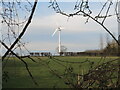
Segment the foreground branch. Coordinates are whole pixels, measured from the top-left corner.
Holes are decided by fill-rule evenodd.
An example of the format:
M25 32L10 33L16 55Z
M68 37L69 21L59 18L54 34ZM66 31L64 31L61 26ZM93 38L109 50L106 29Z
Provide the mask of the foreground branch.
M33 76L28 67L28 64L20 57L8 48L6 44L0 41L1 44L14 55L25 64L26 69L29 75L35 84L36 85L38 86L37 82L35 81Z
M32 11L28 20L25 26L22 31L18 37L8 50L3 56L2 58L2 62L6 56L7 56L11 49L12 50L14 47L19 41L22 37L26 31L28 27L31 22L33 15L35 11L38 0L35 0L34 5L32 9Z

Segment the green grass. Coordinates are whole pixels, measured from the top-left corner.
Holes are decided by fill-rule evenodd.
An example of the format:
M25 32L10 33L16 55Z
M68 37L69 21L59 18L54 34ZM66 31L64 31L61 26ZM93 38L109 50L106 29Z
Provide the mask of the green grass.
M46 61L50 62L49 63L49 66L54 70L56 70L59 74L63 74L64 70L65 72L65 67L61 65L64 65L68 67L70 66L73 67L75 73L81 73L81 72L83 69L85 74L89 68L89 64L88 62L83 64L75 63L68 63L56 61L50 59L46 57L40 57L42 60L38 60L36 57L32 57L39 63L35 63L30 60L27 59L23 59L28 63L29 67L29 68L35 79L39 85L40 86L36 86L31 79L26 69L24 64L19 60L15 58L11 58L8 60L6 65L3 71L7 71L9 76L9 78L7 82L3 81L3 88L53 88L55 86L59 88L68 88L68 86L64 84L64 80L60 79L56 76L54 74L50 73L49 68L42 64L40 63ZM99 64L107 61L110 60L117 58L118 57L111 57L104 59L101 60L101 57L54 57L56 58L63 61L76 62L84 62L86 60L93 61L95 66ZM3 66L5 62L4 60L3 64ZM101 61L101 62L98 61L102 60Z

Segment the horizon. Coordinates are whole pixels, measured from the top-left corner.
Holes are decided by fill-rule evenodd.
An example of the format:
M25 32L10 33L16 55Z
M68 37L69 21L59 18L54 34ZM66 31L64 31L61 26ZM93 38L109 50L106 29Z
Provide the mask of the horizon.
M58 46L58 36L57 32L52 38L52 34L57 27L56 22L59 26L63 26L65 29L61 31L61 44L68 48L68 52L76 52L88 50L93 50L100 49L100 35L104 36L103 37L103 43L105 48L106 42L106 34L107 34L103 28L95 22L90 19L88 23L86 24L85 25L86 18L81 16L75 16L71 18L66 17L62 15L56 13L53 9L47 7L50 5L48 2L39 2L36 9L34 16L30 25L27 30L26 34L24 35L22 39L26 44L27 49L31 52L35 51L38 52L38 51L56 53L56 49ZM116 16L115 18L114 16L106 20L106 25L112 33L115 33L115 37L117 37L118 32ZM59 2L60 6L65 12L70 13L74 11L73 8L73 4L74 6L75 2ZM99 12L100 8L101 7L95 4L103 5L102 4L98 2L96 3L92 2L90 6L92 7L90 7L93 11L94 12L93 15ZM112 13L115 13L113 12L109 11ZM111 36L110 39L112 39ZM112 9L114 9L113 7ZM113 24L114 22L114 26ZM4 50L3 51L4 53Z

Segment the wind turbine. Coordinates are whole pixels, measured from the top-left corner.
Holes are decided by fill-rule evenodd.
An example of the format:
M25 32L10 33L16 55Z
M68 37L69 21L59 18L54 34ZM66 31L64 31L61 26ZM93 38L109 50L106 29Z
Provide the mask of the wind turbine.
M59 27L55 29L54 33L51 35L54 36L56 32L58 32L59 38L59 45L58 43L59 55L61 51L61 31L63 28L62 29L60 25Z

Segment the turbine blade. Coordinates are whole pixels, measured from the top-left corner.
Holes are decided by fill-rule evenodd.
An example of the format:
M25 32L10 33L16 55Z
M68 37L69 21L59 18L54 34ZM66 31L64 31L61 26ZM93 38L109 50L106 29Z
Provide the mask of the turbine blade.
M52 38L58 30L57 28L52 35Z

